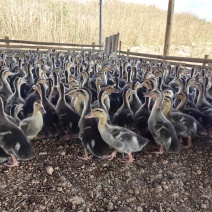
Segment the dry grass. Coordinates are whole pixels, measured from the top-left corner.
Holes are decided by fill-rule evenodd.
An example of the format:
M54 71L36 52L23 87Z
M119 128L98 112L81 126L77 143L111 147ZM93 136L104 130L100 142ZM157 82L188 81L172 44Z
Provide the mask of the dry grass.
M66 0L35 0L1 0L0 9L0 37L10 36L10 38L27 40L77 43L88 44L94 42L98 43L99 23L99 1L94 0L86 1ZM124 50L133 46L138 46L140 51L144 51L144 46L149 53L162 53L165 32L166 20L166 12L158 9L152 6L148 6L130 3L124 3L117 0L105 0L103 6L103 37L120 32L122 42ZM172 55L180 54L182 46L190 47L191 52L189 56L197 56L202 57L206 54L212 54L212 22L208 22L204 20L199 19L193 15L185 13L180 14L175 14L172 39L173 48L171 50Z

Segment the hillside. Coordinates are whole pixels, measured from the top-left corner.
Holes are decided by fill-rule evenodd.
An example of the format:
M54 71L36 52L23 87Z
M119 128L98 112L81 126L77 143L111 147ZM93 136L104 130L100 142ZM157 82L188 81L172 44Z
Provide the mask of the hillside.
M40 0L36 1L30 0L22 0L18 1L12 0L1 0L0 8L1 12L0 17L0 37L10 36L10 38L28 40L79 43L90 44L94 42L98 43L99 23L99 1L90 0L86 1L60 0L52 0L46 1ZM126 50L127 48L137 51L152 53L161 54L163 50L163 46L166 22L166 12L155 7L131 3L127 3L117 0L105 0L103 4L103 37L120 32L120 39L122 42L122 48ZM171 55L175 55L195 57L202 57L206 54L212 55L212 23L198 18L191 14L186 13L174 14L174 22L173 29Z

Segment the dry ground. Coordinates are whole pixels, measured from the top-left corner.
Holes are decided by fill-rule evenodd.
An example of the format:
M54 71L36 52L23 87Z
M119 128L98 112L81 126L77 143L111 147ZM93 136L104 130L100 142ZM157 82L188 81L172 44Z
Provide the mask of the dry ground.
M205 141L205 138L198 138L190 149L182 150L180 155L165 154L161 156L157 156L152 153L153 145L149 145L141 152L134 154L135 162L129 165L123 164L117 160L121 157L121 153L114 161L100 160L95 158L90 161L82 161L76 157L82 154L83 150L78 140L64 142L57 138L54 139L34 141L34 145L38 154L34 160L26 162L20 162L20 166L11 169L0 164L0 211L87 211L150 211L154 212L171 211L195 212L196 211L211 211L212 205L212 196L211 165L212 163L210 145ZM49 167L49 175L47 172L47 167Z

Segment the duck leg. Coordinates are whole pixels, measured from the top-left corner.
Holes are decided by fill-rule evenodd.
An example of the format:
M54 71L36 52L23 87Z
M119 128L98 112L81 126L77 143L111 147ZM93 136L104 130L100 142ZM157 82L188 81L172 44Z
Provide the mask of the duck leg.
M94 156L90 155L92 156L88 156L88 153L86 148L84 148L84 157L80 157L78 156L79 159L85 160L89 160Z
M192 144L191 140L191 136L189 136L187 140L187 145L184 145L183 148L187 148L191 147Z
M126 163L131 163L135 160L134 159L132 155L132 153L128 153L128 161L127 159L125 160L121 160L121 162Z
M113 160L114 157L116 157L117 151L116 150L112 152L111 155L104 157L109 160Z
M17 160L14 155L11 155L12 160L12 164L4 164L9 167L14 167L19 165L19 164Z
M163 145L161 143L159 151L154 152L152 153L159 154L163 154L164 150L163 149Z

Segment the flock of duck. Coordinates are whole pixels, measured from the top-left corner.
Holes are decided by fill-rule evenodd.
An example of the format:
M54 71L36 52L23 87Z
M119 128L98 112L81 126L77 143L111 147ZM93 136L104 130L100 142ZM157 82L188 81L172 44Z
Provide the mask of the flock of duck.
M38 50L27 53L14 53L8 56L5 52L1 52L0 61L0 118L0 162L8 166L18 166L18 160L28 160L34 158L35 152L33 145L33 139L54 137L60 134L64 139L79 138L84 148L84 154L82 159L87 160L94 156L111 160L115 157L118 152L127 154L127 158L123 158L122 162L129 163L134 161L132 153L140 151L150 142L154 142L160 147L156 154L163 154L164 151L172 153L179 153L181 148L189 148L192 144L192 137L200 134L211 137L212 117L212 79L211 70L198 67L189 69L181 65L172 65L168 63L148 62L142 59L131 59L125 56L119 57L114 54L107 57L101 52L90 51L72 52L61 52L53 50L49 50L44 54Z

